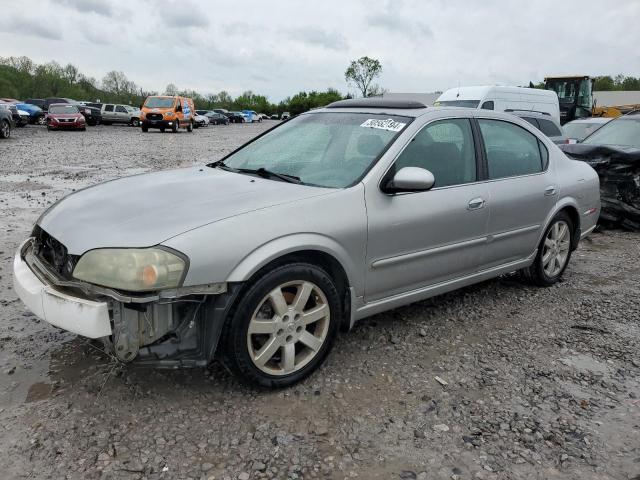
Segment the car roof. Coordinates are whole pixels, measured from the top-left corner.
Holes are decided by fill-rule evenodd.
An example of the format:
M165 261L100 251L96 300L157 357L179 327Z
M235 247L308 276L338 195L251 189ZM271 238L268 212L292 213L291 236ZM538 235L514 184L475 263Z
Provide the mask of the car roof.
M569 122L567 122L567 126L568 124L585 123L607 123L613 119L614 118L608 117L591 117L587 118L582 118L573 120Z

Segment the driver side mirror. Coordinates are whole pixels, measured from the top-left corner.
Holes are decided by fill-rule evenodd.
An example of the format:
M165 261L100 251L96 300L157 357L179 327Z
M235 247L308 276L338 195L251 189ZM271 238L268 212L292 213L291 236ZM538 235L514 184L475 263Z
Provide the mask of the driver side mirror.
M427 191L432 188L435 182L434 175L428 170L417 167L405 167L397 171L391 180L388 181L384 187L384 191L390 193Z

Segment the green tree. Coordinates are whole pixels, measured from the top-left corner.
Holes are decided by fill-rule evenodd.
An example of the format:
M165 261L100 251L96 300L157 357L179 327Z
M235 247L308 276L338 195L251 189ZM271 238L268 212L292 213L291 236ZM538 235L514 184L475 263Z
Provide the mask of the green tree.
M375 78L379 77L382 71L382 64L376 59L371 58L367 56L363 56L359 60L353 60L345 72L345 80L349 83L351 83L359 90L363 97L367 97L370 96L371 92L372 83Z

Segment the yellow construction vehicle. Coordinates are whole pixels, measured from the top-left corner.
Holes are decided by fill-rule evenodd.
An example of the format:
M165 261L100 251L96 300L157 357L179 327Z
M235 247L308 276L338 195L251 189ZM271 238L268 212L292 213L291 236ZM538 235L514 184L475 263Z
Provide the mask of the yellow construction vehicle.
M635 111L640 110L640 104L629 104L625 105L605 106L598 106L594 105L592 112L592 117L600 117L615 118L626 114Z

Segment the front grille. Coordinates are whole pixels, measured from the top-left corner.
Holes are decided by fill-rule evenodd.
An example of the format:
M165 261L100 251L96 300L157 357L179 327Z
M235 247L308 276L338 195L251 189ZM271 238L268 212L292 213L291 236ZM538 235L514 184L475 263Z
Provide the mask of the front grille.
M148 120L162 120L163 116L162 114L158 113L150 113L146 115L146 116Z
M73 270L79 258L78 256L69 254L65 246L37 225L32 233L35 239L33 245L33 253L49 267L54 272L66 279L71 279Z

